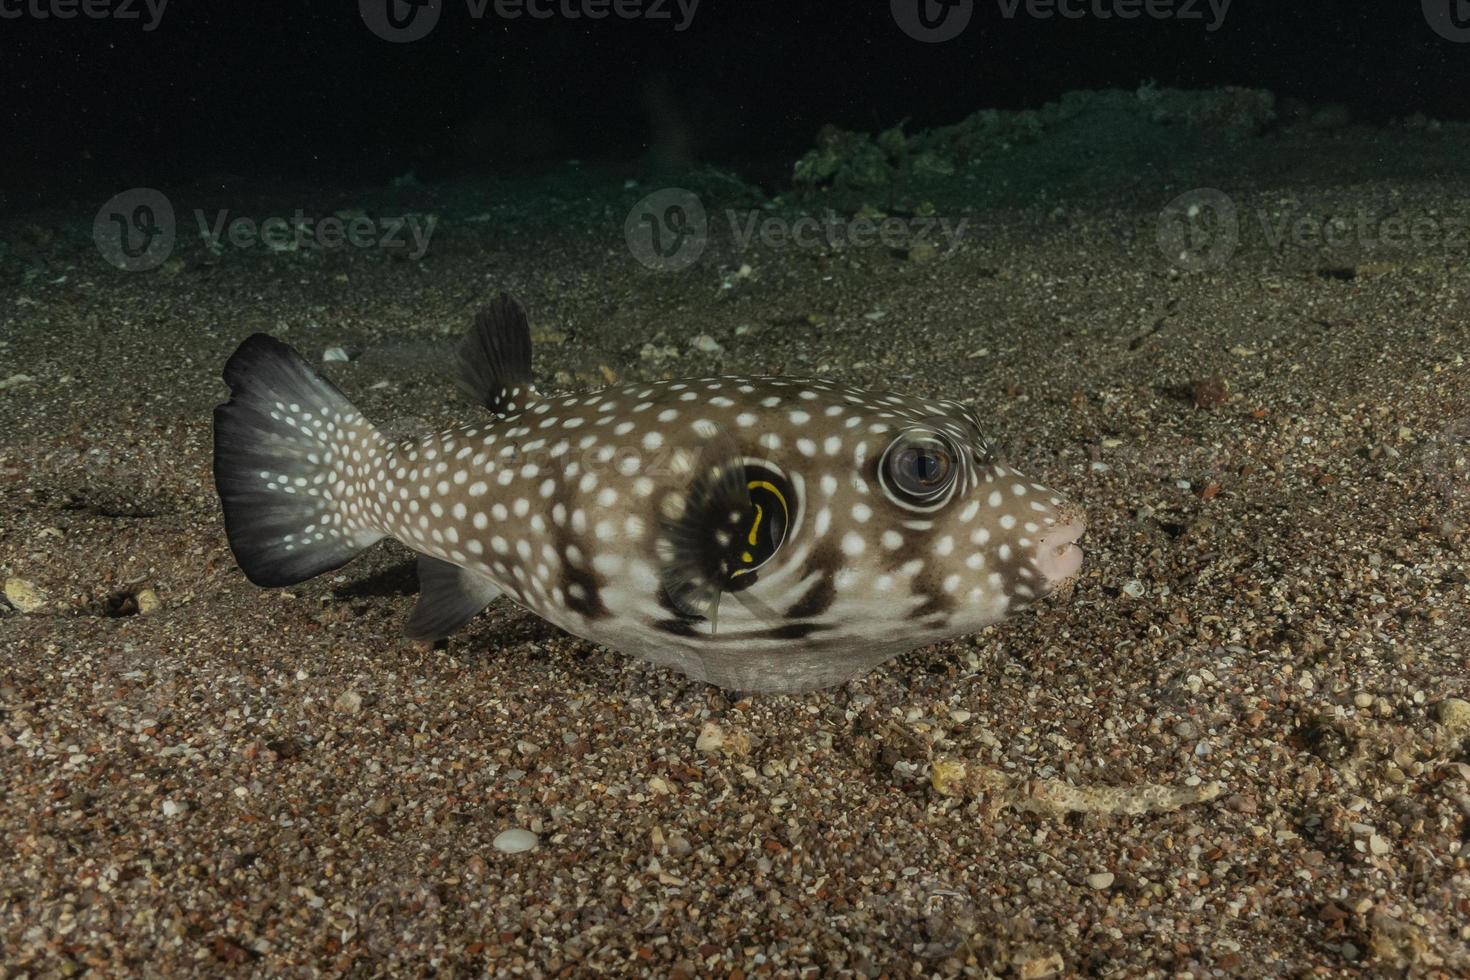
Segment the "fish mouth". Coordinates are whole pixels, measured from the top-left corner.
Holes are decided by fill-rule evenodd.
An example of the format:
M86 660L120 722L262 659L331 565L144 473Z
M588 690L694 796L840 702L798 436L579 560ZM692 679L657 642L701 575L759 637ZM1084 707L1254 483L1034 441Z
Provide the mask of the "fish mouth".
M1035 565L1043 580L1047 592L1054 591L1075 577L1081 569L1085 555L1078 543L1086 528L1085 518L1076 516L1047 530L1036 546Z

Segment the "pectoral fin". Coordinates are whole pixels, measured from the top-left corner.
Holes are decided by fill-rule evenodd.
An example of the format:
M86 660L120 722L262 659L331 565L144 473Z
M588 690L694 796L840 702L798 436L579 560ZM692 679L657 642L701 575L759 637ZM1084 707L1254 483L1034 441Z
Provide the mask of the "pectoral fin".
M746 461L734 437L721 431L709 439L702 449L689 485L674 512L661 515L656 551L661 560L660 583L668 604L686 619L707 619L712 633L717 632L720 601L724 595L733 595L757 619L777 618L774 612L747 592L759 579L759 570L771 560L784 541L790 518L791 489L787 480L771 464Z

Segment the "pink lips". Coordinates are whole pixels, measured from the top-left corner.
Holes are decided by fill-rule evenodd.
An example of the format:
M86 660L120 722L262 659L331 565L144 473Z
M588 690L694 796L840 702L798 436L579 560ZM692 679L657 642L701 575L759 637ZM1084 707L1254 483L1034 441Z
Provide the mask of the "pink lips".
M1085 530L1085 521L1079 518L1071 522L1053 527L1044 534L1038 543L1035 565L1044 578L1048 591L1054 590L1076 575L1082 566L1084 555L1077 542Z

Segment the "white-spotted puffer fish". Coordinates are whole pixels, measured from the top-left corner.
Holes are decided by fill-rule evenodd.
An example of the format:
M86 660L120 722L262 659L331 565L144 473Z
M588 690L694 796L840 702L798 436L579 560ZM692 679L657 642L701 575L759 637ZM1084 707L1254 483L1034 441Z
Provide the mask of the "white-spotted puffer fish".
M502 594L573 634L730 689L800 692L843 682L899 653L983 627L1055 590L1079 571L1083 517L1054 493L997 462L974 412L959 404L783 378L727 377L617 385L589 395L542 396L532 386L530 333L524 309L503 294L479 314L460 352L460 384L490 411L485 420L405 442L390 442L289 346L260 333L245 340L224 368L232 398L215 410L215 475L230 545L248 579L261 586L289 586L340 566L384 537L417 551L421 591L406 632L423 641L446 637Z

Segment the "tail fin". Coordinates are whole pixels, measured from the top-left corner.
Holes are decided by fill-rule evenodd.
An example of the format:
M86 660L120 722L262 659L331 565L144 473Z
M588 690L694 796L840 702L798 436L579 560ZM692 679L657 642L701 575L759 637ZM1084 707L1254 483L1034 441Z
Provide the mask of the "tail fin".
M370 526L372 508L356 506L353 496L367 480L384 440L331 382L321 376L291 347L262 333L246 339L227 362L222 376L232 391L230 400L214 409L214 475L230 546L248 579L259 586L289 586L343 565L385 534Z

